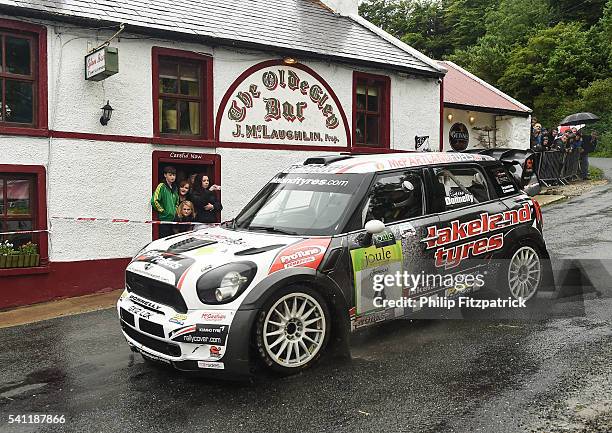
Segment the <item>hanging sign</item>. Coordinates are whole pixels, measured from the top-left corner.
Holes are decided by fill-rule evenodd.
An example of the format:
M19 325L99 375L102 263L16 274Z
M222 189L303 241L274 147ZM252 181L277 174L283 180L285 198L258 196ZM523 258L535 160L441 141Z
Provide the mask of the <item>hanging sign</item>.
M461 151L465 150L468 146L469 142L469 132L467 127L462 123L455 123L451 128L449 132L449 142L453 150L457 151Z
M280 64L257 69L232 87L228 92L232 92L224 107L220 107L222 111L219 128L219 142L241 142L271 144L338 146L348 146L349 138L343 112L337 103L332 89L305 69Z
M108 47L108 46L99 49L85 56L85 79L92 81L101 81L117 73L118 73L118 49L114 47Z

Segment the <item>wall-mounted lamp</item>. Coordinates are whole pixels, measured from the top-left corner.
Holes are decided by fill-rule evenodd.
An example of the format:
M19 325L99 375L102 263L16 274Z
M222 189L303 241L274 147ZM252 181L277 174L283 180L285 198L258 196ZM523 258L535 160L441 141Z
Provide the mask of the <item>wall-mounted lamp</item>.
M287 57L283 59L283 63L286 65L293 65L298 63L297 59L291 57Z
M469 123L472 125L474 125L476 121L476 118L474 116L470 116L469 119Z
M453 121L453 115L454 114L450 113L447 115L447 119L449 123Z
M110 120L112 115L113 109L110 105L108 99L107 102L105 106L104 106L100 108L104 111L100 119L100 123L104 126L106 126Z

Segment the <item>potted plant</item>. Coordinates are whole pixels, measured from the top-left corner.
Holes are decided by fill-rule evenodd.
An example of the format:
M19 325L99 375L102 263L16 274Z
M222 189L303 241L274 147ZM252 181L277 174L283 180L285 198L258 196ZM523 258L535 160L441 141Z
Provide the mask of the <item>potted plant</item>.
M37 244L29 242L20 246L17 251L18 260L17 267L33 267L39 265L40 257Z
M13 244L6 240L0 244L0 268L31 267L38 266L40 261L40 257L37 244L29 242L15 249Z
M16 252L13 248L13 244L6 240L0 243L0 268L4 268L11 267L12 261L12 255Z

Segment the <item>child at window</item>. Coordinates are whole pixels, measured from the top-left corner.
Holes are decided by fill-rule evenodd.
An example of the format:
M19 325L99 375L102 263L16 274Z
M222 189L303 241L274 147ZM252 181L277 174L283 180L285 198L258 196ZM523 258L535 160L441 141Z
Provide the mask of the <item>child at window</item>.
M187 200L190 200L190 194L189 196L190 188L190 182L187 180L183 180L179 183L178 194L178 198L179 204Z
M158 214L159 221L173 221L176 214L176 207L178 203L178 192L175 184L176 176L176 169L172 166L166 166L163 171L164 181L159 184L155 190L151 199L151 204ZM159 234L160 238L174 234L171 225L167 224L160 224L159 229Z
M195 216L194 206L192 202L185 200L178 204L177 213L174 219L175 222L194 222ZM185 225L182 224L178 225L173 225L173 233L181 233L193 230L193 225Z

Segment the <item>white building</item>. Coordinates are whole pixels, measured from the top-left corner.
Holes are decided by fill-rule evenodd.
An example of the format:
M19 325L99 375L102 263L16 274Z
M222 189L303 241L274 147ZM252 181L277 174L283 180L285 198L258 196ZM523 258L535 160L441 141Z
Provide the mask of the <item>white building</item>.
M493 86L450 61L441 61L437 63L447 71L444 80L443 90L444 98L444 118L443 149L460 151L468 149L497 147L502 148L529 149L530 145L531 121L531 109Z
M437 150L441 136L441 80L445 71L431 60L357 16L357 1L258 0L239 3L216 0L196 2L81 0L0 0L0 37L5 67L0 70L0 86L4 86L0 128L0 232L43 230L39 233L0 235L18 245L31 239L41 247L39 266L0 269L0 308L123 286L123 270L130 257L154 237L154 225L139 222L156 218L148 201L165 165L175 165L180 178L194 172L206 173L222 187L223 219L229 219L279 170L313 155L340 152L382 152L414 149L417 135ZM107 42L106 65L97 54L85 64L86 54ZM101 124L102 108L108 101L114 110L108 124ZM118 73L101 80L98 73L112 74L114 50L118 55ZM75 218L121 219L135 222L86 221Z

